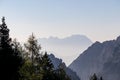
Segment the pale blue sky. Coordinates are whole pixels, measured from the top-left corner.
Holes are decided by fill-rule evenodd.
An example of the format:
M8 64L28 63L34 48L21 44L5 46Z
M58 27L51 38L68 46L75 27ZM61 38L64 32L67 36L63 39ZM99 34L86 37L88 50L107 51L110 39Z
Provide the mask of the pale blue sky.
M102 41L110 39L113 39L120 35L120 0L0 0L0 17L5 16L6 18L6 22L11 31L10 33L12 37L16 37L20 41L25 41L29 35L33 32L34 32L37 37L47 37L51 36L64 37L69 36L73 34L82 34L87 36L93 41Z

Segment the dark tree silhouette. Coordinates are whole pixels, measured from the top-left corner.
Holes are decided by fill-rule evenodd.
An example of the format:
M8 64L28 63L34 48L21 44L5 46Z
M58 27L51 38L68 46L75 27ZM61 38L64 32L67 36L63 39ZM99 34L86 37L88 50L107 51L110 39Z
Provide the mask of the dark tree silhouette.
M51 61L48 56L47 52L46 51L44 55L43 55L41 63L42 63L43 75L43 79L41 80L54 80L54 76L53 78L54 75L54 71L53 73L54 69L53 71L54 67Z
M54 68L54 64L53 66L52 62L49 57L46 51L42 58L42 62L41 60L42 64L43 74L43 79L41 80L71 80L66 73L64 69L62 63L56 71Z
M8 30L7 26L5 22L5 18L3 16L2 20L2 24L0 26L0 78L4 80L18 80L19 75L18 72L19 68L22 63L22 58L20 57L18 52L17 51L16 49L15 51L15 46L16 45L12 44L12 41L10 37L9 36L9 28Z
M98 80L98 79L95 73L94 73L92 77L91 76L90 80Z
M90 78L90 80L103 80L102 76L100 77L99 77L94 73Z
M101 78L100 76L100 80L103 80L102 76Z

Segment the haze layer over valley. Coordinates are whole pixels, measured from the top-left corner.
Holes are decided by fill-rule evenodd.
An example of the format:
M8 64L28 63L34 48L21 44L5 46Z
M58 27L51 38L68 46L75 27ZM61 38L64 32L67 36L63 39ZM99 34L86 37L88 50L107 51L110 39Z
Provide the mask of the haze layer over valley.
M75 59L79 56L81 52L88 48L92 43L92 41L90 39L83 35L73 35L65 38L63 38L61 39L57 37L42 38L40 38L38 39L39 43L42 46L43 50L48 51L48 53L55 53L53 54L59 58L62 58L63 60L66 64L67 65L68 65Z

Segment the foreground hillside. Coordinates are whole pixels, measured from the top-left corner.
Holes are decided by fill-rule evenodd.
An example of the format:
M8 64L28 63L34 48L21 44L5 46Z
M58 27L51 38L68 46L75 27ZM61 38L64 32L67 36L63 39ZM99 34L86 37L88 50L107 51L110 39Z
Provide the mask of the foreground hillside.
M94 74L95 72L98 76L102 76L104 80L119 80L120 78L120 68L119 70L120 66L120 37L119 37L115 40L106 41L102 43L98 42L96 42L85 51L75 60L69 65L69 68L76 72L81 79L82 80L89 80L90 76Z

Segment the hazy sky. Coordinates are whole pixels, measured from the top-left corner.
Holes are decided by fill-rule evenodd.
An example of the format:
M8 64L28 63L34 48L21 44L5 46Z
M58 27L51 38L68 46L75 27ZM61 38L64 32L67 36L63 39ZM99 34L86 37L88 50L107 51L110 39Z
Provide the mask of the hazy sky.
M73 34L81 34L85 35L91 39L93 41L102 41L110 39L113 39L120 35L120 0L0 0L0 17L5 16L6 18L6 22L11 31L10 34L12 37L16 37L20 41L25 41L26 37L27 38L33 31L37 37L47 37L51 36L64 37L69 36Z

